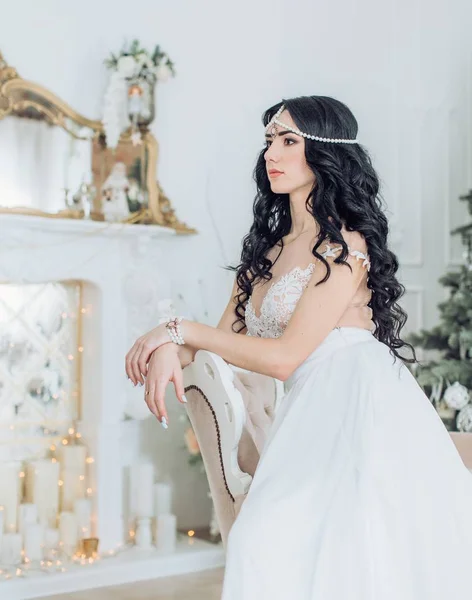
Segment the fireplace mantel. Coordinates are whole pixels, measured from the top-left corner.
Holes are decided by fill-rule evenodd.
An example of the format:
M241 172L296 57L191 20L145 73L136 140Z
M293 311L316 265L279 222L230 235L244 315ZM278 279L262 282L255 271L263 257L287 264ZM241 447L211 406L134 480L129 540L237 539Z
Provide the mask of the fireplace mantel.
M126 379L124 364L126 352L138 336L155 326L159 316L158 301L173 297L166 258L173 245L178 243L180 238L173 229L152 225L113 224L101 222L1 214L0 219L0 282L22 284L48 282L81 281L84 312L82 323L82 340L81 415L78 427L95 460L92 486L94 490L96 529L102 551L113 550L123 542L123 469L120 461L121 425L126 418L142 418L145 406L140 388L134 388Z
M155 239L160 237L175 236L176 232L174 229L157 225L149 225L118 223L111 223L96 221L85 219L69 219L50 217L52 218L45 217L6 213L0 215L0 230L2 237L12 228L16 230L21 229L26 230L47 232L53 234L65 234L96 233L103 236L117 236L138 237L142 235Z

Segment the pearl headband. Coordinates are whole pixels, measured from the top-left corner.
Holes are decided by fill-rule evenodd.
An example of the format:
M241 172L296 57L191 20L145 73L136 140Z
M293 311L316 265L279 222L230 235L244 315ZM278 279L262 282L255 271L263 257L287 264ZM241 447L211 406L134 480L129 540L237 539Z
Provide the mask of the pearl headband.
M334 143L340 143L353 144L358 143L356 139L337 139L325 138L305 133L299 130L287 125L279 120L278 116L279 117L285 108L283 104L272 118L266 127L266 131L271 128L269 133L274 136L278 133L274 125L277 124L292 132L305 138L323 142Z

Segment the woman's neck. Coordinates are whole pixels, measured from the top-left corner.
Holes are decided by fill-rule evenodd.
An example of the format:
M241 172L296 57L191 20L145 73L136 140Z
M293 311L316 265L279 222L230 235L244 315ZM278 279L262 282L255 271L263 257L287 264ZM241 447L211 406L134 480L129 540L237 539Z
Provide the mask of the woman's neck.
M318 225L313 216L306 208L306 202L308 195L307 189L301 189L295 191L290 194L290 204L291 222L292 224L290 233L287 235L291 238L294 238L308 230L315 232L319 229Z

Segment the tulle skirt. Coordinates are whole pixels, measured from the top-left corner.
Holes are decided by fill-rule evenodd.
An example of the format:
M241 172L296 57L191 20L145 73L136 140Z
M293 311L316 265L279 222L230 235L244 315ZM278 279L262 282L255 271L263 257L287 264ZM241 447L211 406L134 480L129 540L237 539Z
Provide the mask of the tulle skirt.
M367 330L344 327L334 329L287 381L287 392L277 412L247 497L229 534L222 600L461 600L472 596L472 578L469 573L472 560L472 475L465 466L439 416L406 366Z

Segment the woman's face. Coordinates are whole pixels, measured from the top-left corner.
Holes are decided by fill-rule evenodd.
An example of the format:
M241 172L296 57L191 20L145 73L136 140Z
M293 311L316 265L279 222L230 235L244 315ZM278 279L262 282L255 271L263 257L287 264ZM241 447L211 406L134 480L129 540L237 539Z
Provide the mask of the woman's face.
M307 188L309 193L313 187L316 178L308 165L305 156L305 139L280 125L274 124L277 132L275 136L271 134L272 124L266 134L267 149L264 155L266 163L266 168L272 191L276 193L291 193L300 189ZM284 110L279 117L280 121L291 127L298 129L287 110Z

